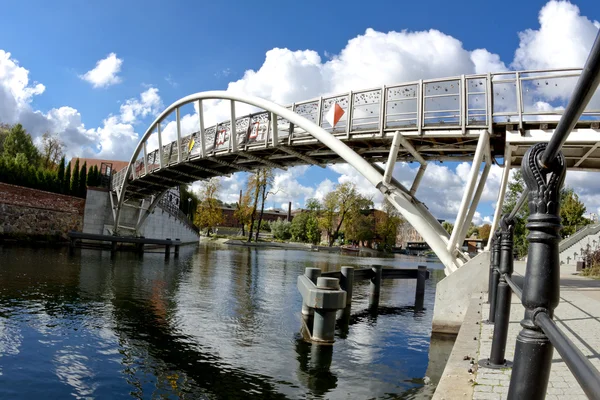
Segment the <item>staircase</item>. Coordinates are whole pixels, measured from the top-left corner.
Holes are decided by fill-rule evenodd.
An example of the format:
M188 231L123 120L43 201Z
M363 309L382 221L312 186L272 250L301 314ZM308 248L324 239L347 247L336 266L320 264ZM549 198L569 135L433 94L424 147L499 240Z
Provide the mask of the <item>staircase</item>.
M559 246L560 264L574 265L576 262L581 260L581 249L585 250L595 250L600 248L600 223L587 225L569 237L560 242Z

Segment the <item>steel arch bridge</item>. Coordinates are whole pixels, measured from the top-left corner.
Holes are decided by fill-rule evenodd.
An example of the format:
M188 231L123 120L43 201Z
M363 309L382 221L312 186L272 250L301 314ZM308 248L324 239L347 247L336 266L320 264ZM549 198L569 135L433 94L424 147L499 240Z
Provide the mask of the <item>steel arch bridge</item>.
M347 163L353 166L395 206L403 216L424 238L445 266L448 275L470 259L460 249L480 199L491 166L499 156L503 159L503 173L492 230L496 227L511 167L518 167L525 152L533 144L549 140L563 110L560 106L539 103L542 98L558 98L570 95L581 70L577 69L507 72L426 80L344 93L301 102L285 107L257 97L218 91L197 93L178 100L161 113L143 135L127 167L113 175L111 193L115 233L138 231L169 187L242 171L250 172L267 166L278 168L306 164L323 167L332 163ZM415 196L429 161L472 161L472 166L452 234L448 235L439 222ZM569 169L600 171L600 106L592 101L563 148ZM207 99L229 101L229 119L209 127L205 127L204 104ZM410 188L406 188L393 177L393 166L399 161L417 161L421 165ZM198 127L189 136L181 133L181 107L194 103ZM121 212L124 206L134 206L141 210L135 227L120 225ZM176 139L166 144L162 124L175 113ZM236 117L236 103L249 105L258 111L240 117ZM344 110L343 116L332 126L326 117L333 107Z

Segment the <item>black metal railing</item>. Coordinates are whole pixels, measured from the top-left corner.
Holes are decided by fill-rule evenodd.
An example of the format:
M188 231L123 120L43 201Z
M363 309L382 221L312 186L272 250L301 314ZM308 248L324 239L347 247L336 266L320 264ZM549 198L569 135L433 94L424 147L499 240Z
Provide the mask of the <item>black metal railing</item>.
M508 394L508 400L523 399L533 400L545 398L552 364L553 349L556 348L586 394L591 399L600 399L600 373L553 320L554 312L560 301L560 277L559 246L561 225L559 199L566 172L566 164L561 148L600 83L600 32L596 39L572 97L549 143L539 143L531 147L524 156L521 166L524 180L527 187L511 212L502 217L499 229L492 237L489 278L489 294L490 314L488 322L495 324L490 358L479 361L480 367L505 368L513 366ZM529 206L529 215L527 223L529 245L526 269L522 288L512 279L515 216L526 202ZM513 291L519 297L525 309L520 332L517 336L513 363L505 359L512 295Z
M180 209L178 205L170 201L165 197L160 199L158 204L161 209L176 218L181 222L197 233L199 233L199 228L191 222L188 216Z

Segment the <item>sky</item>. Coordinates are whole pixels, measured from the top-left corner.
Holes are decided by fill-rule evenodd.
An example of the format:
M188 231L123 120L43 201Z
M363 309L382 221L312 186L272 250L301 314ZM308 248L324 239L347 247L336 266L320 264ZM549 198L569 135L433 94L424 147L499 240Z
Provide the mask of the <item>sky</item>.
M3 1L0 28L0 123L21 123L37 140L46 131L57 133L65 143L68 156L128 160L143 132L164 108L185 95L208 90L231 90L259 96L284 105L326 94L421 79L510 70L582 67L600 26L600 4L597 0L572 2L504 1L501 7L491 2L447 1L408 2L400 1L254 1L207 2L203 1L60 1ZM292 200L294 208L302 207L309 197L321 198L341 182L352 181L379 206L382 197L355 169L342 163L325 168L300 166L276 172L275 183L277 194L269 198L267 207L282 207ZM470 163L430 163L417 195L438 218L454 221L470 169ZM569 172L566 183L577 191L590 212L600 213L600 180L582 172ZM474 220L477 225L492 220L502 169L493 165ZM234 203L247 178L241 173L222 179L221 199ZM418 167L413 164L397 163L394 176L409 187ZM207 118L219 119L223 107L217 101L207 110ZM182 119L193 121L193 108Z

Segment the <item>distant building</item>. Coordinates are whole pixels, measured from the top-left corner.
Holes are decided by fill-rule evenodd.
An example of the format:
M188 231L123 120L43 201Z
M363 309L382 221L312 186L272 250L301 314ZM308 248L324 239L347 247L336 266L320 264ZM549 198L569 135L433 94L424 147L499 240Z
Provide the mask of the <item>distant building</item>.
M96 166L101 173L105 174L115 173L120 170L127 167L130 163L128 161L110 160L90 158L85 158L75 157L71 159L71 165L73 166L78 159L80 167L86 162L88 172L91 167ZM102 170L103 163L105 168L109 168L106 172Z
M226 227L239 228L241 225L239 221L235 215L236 208L235 206L223 205L221 209L223 213L223 223L219 226ZM293 216L298 212L291 214L288 220L288 212L281 210L273 209L269 209L263 211L263 221L273 222L279 219L288 221L292 222ZM261 210L257 210L256 218Z

